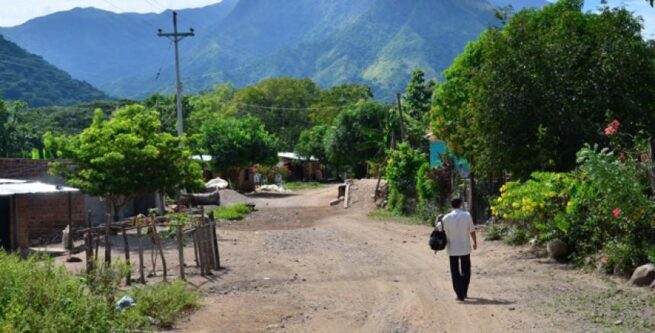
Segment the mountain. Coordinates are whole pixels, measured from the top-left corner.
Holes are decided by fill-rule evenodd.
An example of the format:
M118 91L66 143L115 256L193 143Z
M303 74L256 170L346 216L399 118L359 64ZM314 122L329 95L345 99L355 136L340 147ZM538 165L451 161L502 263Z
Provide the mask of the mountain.
M18 26L0 29L0 34L31 52L40 55L56 66L68 72L74 77L90 82L104 90L106 82L136 74L155 78L158 68L171 62L173 56L169 41L157 36L157 29L161 28L165 31L172 30L171 12L167 11L160 14L140 14L132 13L120 14L93 8L76 8L71 10L36 18ZM191 22L195 29L202 30L227 16L237 0L226 0L220 3L201 8L181 10L179 29L187 32Z
M347 82L359 82L372 85L378 97L387 99L404 87L412 70L419 66L432 78L436 78L452 61L457 54L484 29L497 22L493 15L493 8L510 2L516 8L546 4L543 0L356 0L225 0L217 4L201 8L179 10L180 30L186 31L190 25L194 27L197 35L180 43L182 77L186 91L199 91L226 80L242 86L273 76L311 77L324 87ZM74 76L88 81L114 96L140 98L154 92L174 92L173 54L168 42L156 37L156 28L170 29L170 11L159 14L118 14L91 8L78 8L34 19L16 27L0 29L8 38L69 72Z
M7 100L17 100L26 101L31 106L58 105L67 105L81 102L105 99L106 95L86 82L75 80L67 73L46 62L43 58L29 53L0 35L0 98Z

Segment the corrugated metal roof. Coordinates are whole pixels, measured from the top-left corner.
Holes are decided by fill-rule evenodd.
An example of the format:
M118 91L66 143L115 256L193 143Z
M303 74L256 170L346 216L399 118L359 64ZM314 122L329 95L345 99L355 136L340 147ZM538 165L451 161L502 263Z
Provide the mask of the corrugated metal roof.
M11 179L0 179L0 196L8 196L18 194L27 194L48 193L71 192L78 192L79 190L75 188L55 185L34 181L19 180Z
M301 156L299 156L295 153L291 152L279 152L278 155L279 158L283 158L295 160L306 160L306 158ZM311 161L318 161L315 157L312 156L308 159Z

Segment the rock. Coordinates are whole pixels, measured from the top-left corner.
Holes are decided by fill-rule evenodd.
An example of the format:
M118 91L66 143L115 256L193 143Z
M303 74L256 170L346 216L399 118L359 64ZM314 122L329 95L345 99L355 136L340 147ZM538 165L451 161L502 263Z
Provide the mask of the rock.
M223 179L219 178L216 178L209 181L205 184L205 187L207 191L212 192L216 190L229 188L228 187L229 185L227 181Z
M655 281L653 281L653 282L650 286L651 289L655 290Z
M614 325L621 325L623 323L622 320L618 320L614 322Z
M636 286L647 286L652 284L655 280L655 264L647 264L639 267L634 271L630 280L629 279L629 283Z
M554 239L550 241L549 241L547 245L547 249L548 255L552 258L557 259L561 259L565 257L568 253L568 247L566 243L559 239Z

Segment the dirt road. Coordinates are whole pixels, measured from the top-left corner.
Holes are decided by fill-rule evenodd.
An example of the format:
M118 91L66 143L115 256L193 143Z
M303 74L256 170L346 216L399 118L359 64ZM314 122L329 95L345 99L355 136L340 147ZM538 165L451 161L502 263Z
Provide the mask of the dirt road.
M296 195L260 197L256 199L259 210L243 221L223 225L219 231L221 254L226 268L210 280L196 280L195 284L205 292L204 306L178 324L176 331L183 332L531 332L648 331L655 327L653 320L655 301L640 291L619 288L619 299L612 293L617 287L596 277L570 269L566 266L531 257L524 249L508 247L498 242L483 242L472 256L473 276L469 294L472 299L464 304L457 303L451 286L447 256L443 253L433 254L427 246L428 226L405 225L372 220L366 214L371 208L369 196L374 182L358 182L353 193L353 208L326 206L336 193L335 187L304 191ZM619 309L613 313L603 305L588 306L603 295L617 302L631 302L627 307L646 310L645 315ZM596 320L590 314L591 309L600 317Z

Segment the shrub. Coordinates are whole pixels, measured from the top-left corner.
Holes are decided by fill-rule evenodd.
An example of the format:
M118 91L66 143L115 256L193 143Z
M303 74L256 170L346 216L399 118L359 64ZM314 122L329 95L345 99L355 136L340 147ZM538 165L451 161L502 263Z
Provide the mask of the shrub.
M427 161L421 165L417 172L416 179L416 190L418 198L418 205L417 209L419 214L422 218L430 221L435 219L439 210L444 210L447 205L446 201L450 192L450 181L447 169L432 169Z
M407 206L407 199L416 197L416 185L417 173L419 169L427 159L425 155L413 149L406 143L401 143L397 150L391 150L387 151L387 165L385 169L385 178L388 182L389 192L387 207L391 210L398 214L406 214L410 212Z
M171 327L181 314L186 311L192 310L198 307L200 295L197 291L193 291L187 290L185 282L179 281L174 281L170 283L162 283L155 285L139 288L135 288L128 293L134 294L132 295L137 304L133 310L142 316L147 316L153 319L161 327L167 328Z
M492 212L527 232L529 236L537 236L543 240L559 237L566 241L573 252L572 257L579 260L600 252L605 259L604 267L608 272L627 273L633 268L652 259L652 250L655 246L655 229L652 224L655 219L655 205L648 196L648 190L643 174L646 169L638 159L627 158L624 154L617 156L607 149L586 146L578 154L578 168L574 171L564 174L552 173L534 173L531 179L523 183L511 182L501 189L501 196L495 200Z
M493 224L489 224L486 230L485 236L485 240L490 241L494 241L503 239L507 234L508 232L508 227L506 224L500 223L491 223Z

